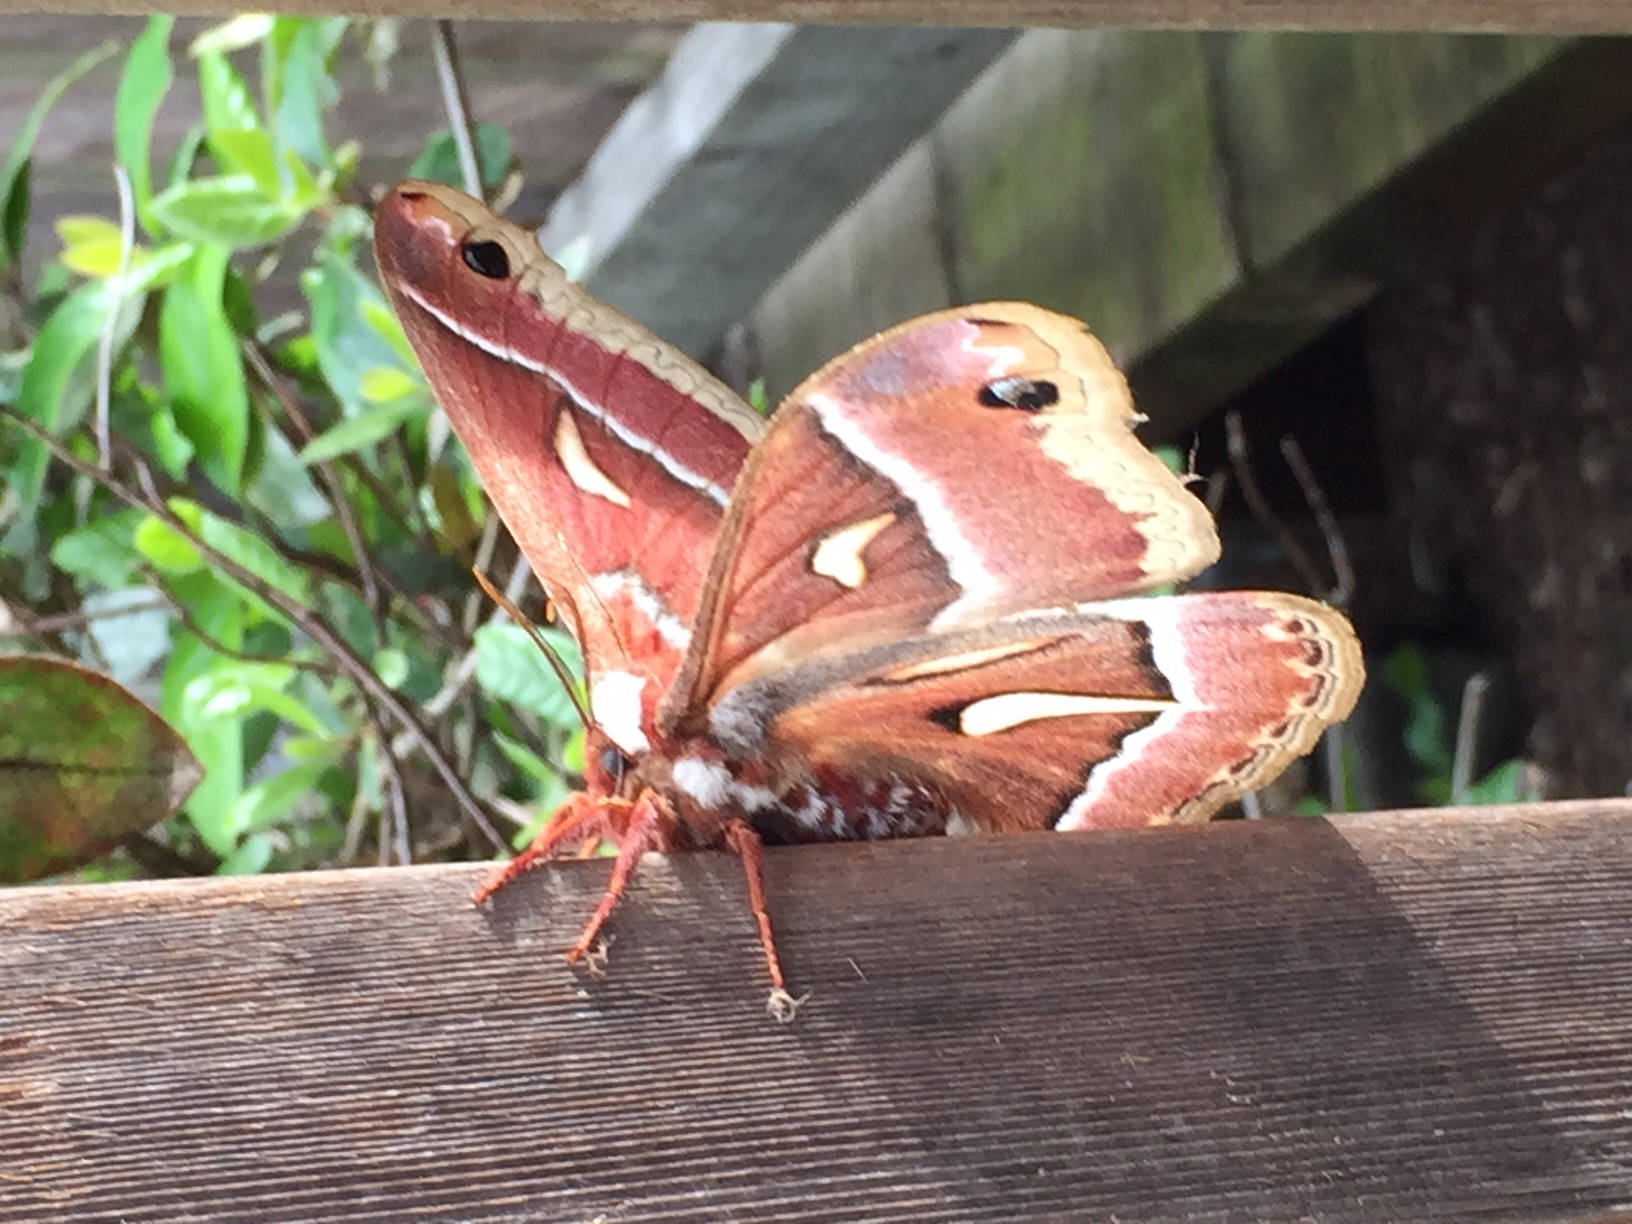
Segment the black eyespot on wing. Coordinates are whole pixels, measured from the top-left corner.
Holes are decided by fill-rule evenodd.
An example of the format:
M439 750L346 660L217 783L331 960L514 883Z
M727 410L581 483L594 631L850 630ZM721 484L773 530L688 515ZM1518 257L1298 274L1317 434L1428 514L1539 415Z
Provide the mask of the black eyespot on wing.
M462 255L465 265L484 277L492 279L505 279L510 273L510 264L504 247L495 240L465 242L462 247Z
M1057 384L1044 380L1033 380L1016 376L998 378L982 386L978 395L979 401L983 406L998 408L1013 408L1029 411L1037 411L1058 402L1059 394Z
M608 745L601 750L598 763L603 771L615 780L621 780L629 765L628 759L614 746Z

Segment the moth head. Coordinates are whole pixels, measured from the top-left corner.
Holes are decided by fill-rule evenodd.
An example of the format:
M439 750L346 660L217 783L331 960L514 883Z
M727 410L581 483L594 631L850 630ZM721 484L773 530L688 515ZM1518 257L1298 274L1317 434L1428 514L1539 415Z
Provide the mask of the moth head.
M495 216L475 199L444 185L411 180L395 186L377 206L375 214L375 252L386 284L424 310L450 312L459 317L479 318L482 307L507 294L525 271L548 262L530 233Z

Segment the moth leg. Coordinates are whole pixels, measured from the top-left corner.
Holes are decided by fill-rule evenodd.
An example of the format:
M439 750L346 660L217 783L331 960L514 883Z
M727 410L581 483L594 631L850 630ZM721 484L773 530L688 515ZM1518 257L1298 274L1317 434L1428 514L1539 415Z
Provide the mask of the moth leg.
M668 835L675 822L675 815L666 802L650 791L645 791L636 799L618 843L618 851L609 882L599 904L575 943L565 956L568 963L575 963L587 953L619 900L641 855L668 844Z
M766 903L763 881L763 843L756 831L743 820L731 820L724 826L723 835L724 844L741 858L746 876L750 906L756 921L762 949L773 988L767 1003L767 1009L780 1023L790 1022L809 993L794 998L786 989Z
M473 903L480 905L521 875L545 861L561 846L593 840L597 841L604 837L607 815L605 801L580 792L569 796L557 810L552 819L527 849L516 856L472 895Z

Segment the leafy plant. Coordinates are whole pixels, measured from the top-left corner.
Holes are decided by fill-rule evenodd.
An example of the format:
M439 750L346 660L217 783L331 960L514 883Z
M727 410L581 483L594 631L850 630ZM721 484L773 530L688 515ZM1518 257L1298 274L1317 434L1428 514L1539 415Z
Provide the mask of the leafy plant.
M333 142L325 126L338 92L332 68L345 40L367 35L342 19L244 17L210 29L178 60L171 18L154 17L124 57L112 125L117 162L130 190L127 218L66 217L56 225L61 247L30 286L20 272L29 202L32 142L57 95L108 60L108 49L73 64L44 95L0 169L0 286L20 323L0 340L0 649L46 651L82 662L147 696L205 770L179 814L152 834L142 861L226 872L491 852L523 838L568 788L577 733L569 704L522 633L494 620L467 572L472 562L502 573L518 566L425 387L410 351L366 264L370 223L354 141ZM189 133L174 152L154 148L154 123L180 70L196 72L202 105ZM505 133L482 130L483 171L498 177L510 157ZM449 137L433 134L415 172L450 176ZM295 283L300 308L266 318L261 304Z

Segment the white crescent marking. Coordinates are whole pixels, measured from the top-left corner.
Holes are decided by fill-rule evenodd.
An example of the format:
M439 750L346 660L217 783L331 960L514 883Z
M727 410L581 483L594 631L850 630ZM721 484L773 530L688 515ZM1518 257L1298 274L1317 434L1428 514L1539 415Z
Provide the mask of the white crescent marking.
M846 403L824 393L814 393L805 400L817 417L821 427L860 460L891 480L916 507L931 545L942 558L953 581L960 589L960 597L940 612L931 623L931 630L953 619L964 602L979 602L1001 591L1001 583L987 569L975 547L966 539L936 484L924 478L911 462L878 446L846 412Z
M959 727L963 734L978 737L1003 731L1036 720L1096 714L1161 713L1171 709L1177 704L1170 699L1127 698L1040 691L1014 691L980 699L963 708L959 716Z
M601 498L627 510L633 503L628 493L614 482L590 457L570 410L562 410L558 417L553 449L572 483L583 492Z
M813 573L829 578L847 588L856 589L867 580L868 572L862 553L875 537L896 520L895 513L886 511L880 515L836 529L823 536L812 554L809 567Z

